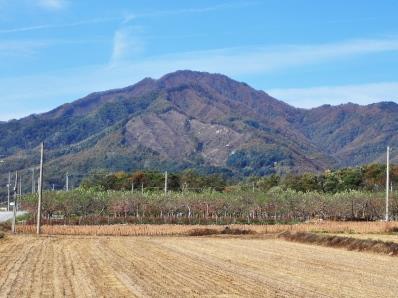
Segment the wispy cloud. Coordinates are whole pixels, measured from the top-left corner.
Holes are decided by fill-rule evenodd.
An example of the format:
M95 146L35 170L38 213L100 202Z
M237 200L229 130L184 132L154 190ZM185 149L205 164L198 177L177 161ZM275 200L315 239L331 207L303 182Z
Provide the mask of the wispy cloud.
M17 40L8 40L0 41L0 56L13 56L19 58L26 56L30 56L35 54L46 48L53 47L51 46L68 45L90 44L97 43L104 43L109 41L106 39L102 39L98 38L96 39L39 39L31 40L27 39Z
M173 15L177 15L208 12L231 8L237 8L256 4L257 2L244 1L246 2L234 2L223 4L204 7L169 10L162 10L143 13L126 13L122 16L97 18L67 23L55 24L42 24L22 27L5 29L0 29L0 34L21 32L41 30L73 27L116 21L125 24L129 23L133 20L137 19L153 17L157 17ZM64 0L37 0L37 4L44 8L53 9L58 9L65 8L68 2Z
M128 22L139 18L156 17L175 15L191 14L204 13L213 11L217 11L227 9L240 8L249 6L257 4L259 2L251 1L242 1L238 2L232 2L204 7L188 8L169 10L164 10L154 11L143 13L136 13L126 14L124 18L124 22Z
M215 72L221 72L235 76L271 73L272 72L310 64L328 63L337 59L346 59L356 56L392 51L398 51L398 39L392 39L383 39L351 40L337 43L306 45L283 45L275 47L252 47L217 49L213 50L179 53L148 58L139 62L124 63L124 69L139 70L137 69L150 70L156 73L162 72L163 73L175 69L183 69L187 68Z
M0 79L0 85L3 89L2 102L23 101L30 101L41 102L46 109L77 98L91 92L126 86L131 84L145 77L158 77L166 73L180 69L188 69L223 73L236 79L240 79L246 76L271 74L277 71L284 71L313 64L332 63L345 59L390 51L398 51L398 38L362 40L350 40L336 43L305 45L288 45L269 48L265 47L233 48L181 53L136 59L127 59L123 58L130 47L126 46L124 33L119 36L115 36L113 55L114 60L123 59L123 63L97 65L75 69L65 70L61 72L32 76L4 79ZM353 101L361 103L386 99L395 100L398 93L396 89L396 83L379 83L375 85L365 85L369 88L360 90L366 86L324 87L318 87L313 89L275 90L267 90L270 94L286 100L293 105L311 107L311 102L326 103L340 103L346 101ZM135 44L127 39L127 43L134 48ZM20 81L24 82L22 89ZM262 86L253 86L260 89Z
M19 58L22 54L23 56L32 54L38 50L48 46L48 42L44 41L25 40L19 41L21 40L15 40L13 41L0 41L0 56L19 56Z
M322 86L306 88L271 89L267 91L270 95L285 101L294 106L301 107L310 108L326 104L333 104L333 105L350 102L361 104L367 104L382 101L398 101L398 82L380 82L376 83L334 86Z
M31 31L49 29L65 28L72 27L76 27L86 25L102 23L121 20L120 19L119 17L110 17L108 18L97 18L80 21L67 23L53 24L45 24L32 26L20 27L16 28L4 29L0 30L0 33L13 33Z
M140 31L140 28L136 27L128 26L129 27L124 27L117 30L114 35L113 47L110 64L114 65L132 58L136 55L142 52L144 48L144 44L143 40L139 35L137 31Z
M66 0L37 0L37 5L43 8L50 10L60 10L66 8L67 4L68 4Z

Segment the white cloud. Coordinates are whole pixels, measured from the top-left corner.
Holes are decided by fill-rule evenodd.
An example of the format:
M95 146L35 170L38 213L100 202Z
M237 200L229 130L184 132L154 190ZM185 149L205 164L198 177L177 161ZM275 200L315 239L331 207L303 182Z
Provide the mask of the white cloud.
M137 33L140 29L136 27L125 27L117 30L114 35L113 47L110 64L113 65L133 58L144 50L144 43Z
M267 91L270 95L286 102L294 106L305 108L310 108L326 104L330 104L335 105L343 103L352 102L359 104L368 104L381 101L393 101L398 102L398 82L380 82L376 83L334 86L323 86L303 88L272 89Z
M50 10L59 10L64 9L67 5L67 1L65 0L38 0L37 3L40 7Z

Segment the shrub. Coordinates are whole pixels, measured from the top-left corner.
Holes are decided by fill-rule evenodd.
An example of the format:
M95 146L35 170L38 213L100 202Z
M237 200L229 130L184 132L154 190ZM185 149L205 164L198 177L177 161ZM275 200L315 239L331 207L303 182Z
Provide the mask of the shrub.
M232 228L226 227L219 233L223 234L236 235L243 235L252 234L256 234L256 232L252 230L241 229L237 228Z
M206 228L204 229L193 229L190 231L188 233L189 236L202 236L218 234L220 233L219 231L215 229Z
M396 226L392 227L390 227L386 228L386 232L391 233L398 233L398 227Z
M9 221L5 222L0 223L0 232L3 231L11 231L11 225Z

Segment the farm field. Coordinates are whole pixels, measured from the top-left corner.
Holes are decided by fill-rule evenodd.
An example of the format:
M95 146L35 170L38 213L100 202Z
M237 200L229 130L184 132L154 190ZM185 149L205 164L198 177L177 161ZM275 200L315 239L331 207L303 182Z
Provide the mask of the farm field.
M88 236L46 236L16 235L0 240L0 297L149 297L239 296L260 297L381 297L395 297L398 290L398 258L386 256L289 242L281 240L240 237L126 237Z

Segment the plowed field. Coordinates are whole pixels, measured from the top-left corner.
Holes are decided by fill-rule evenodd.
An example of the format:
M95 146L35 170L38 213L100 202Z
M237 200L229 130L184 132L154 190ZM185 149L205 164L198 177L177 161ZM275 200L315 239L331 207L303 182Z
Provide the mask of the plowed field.
M38 237L26 236L9 236L0 242L0 297L176 297L213 296L280 297L396 297L398 290L398 258L388 256L356 252L289 242L272 239L256 239L224 237L108 237L70 236Z

